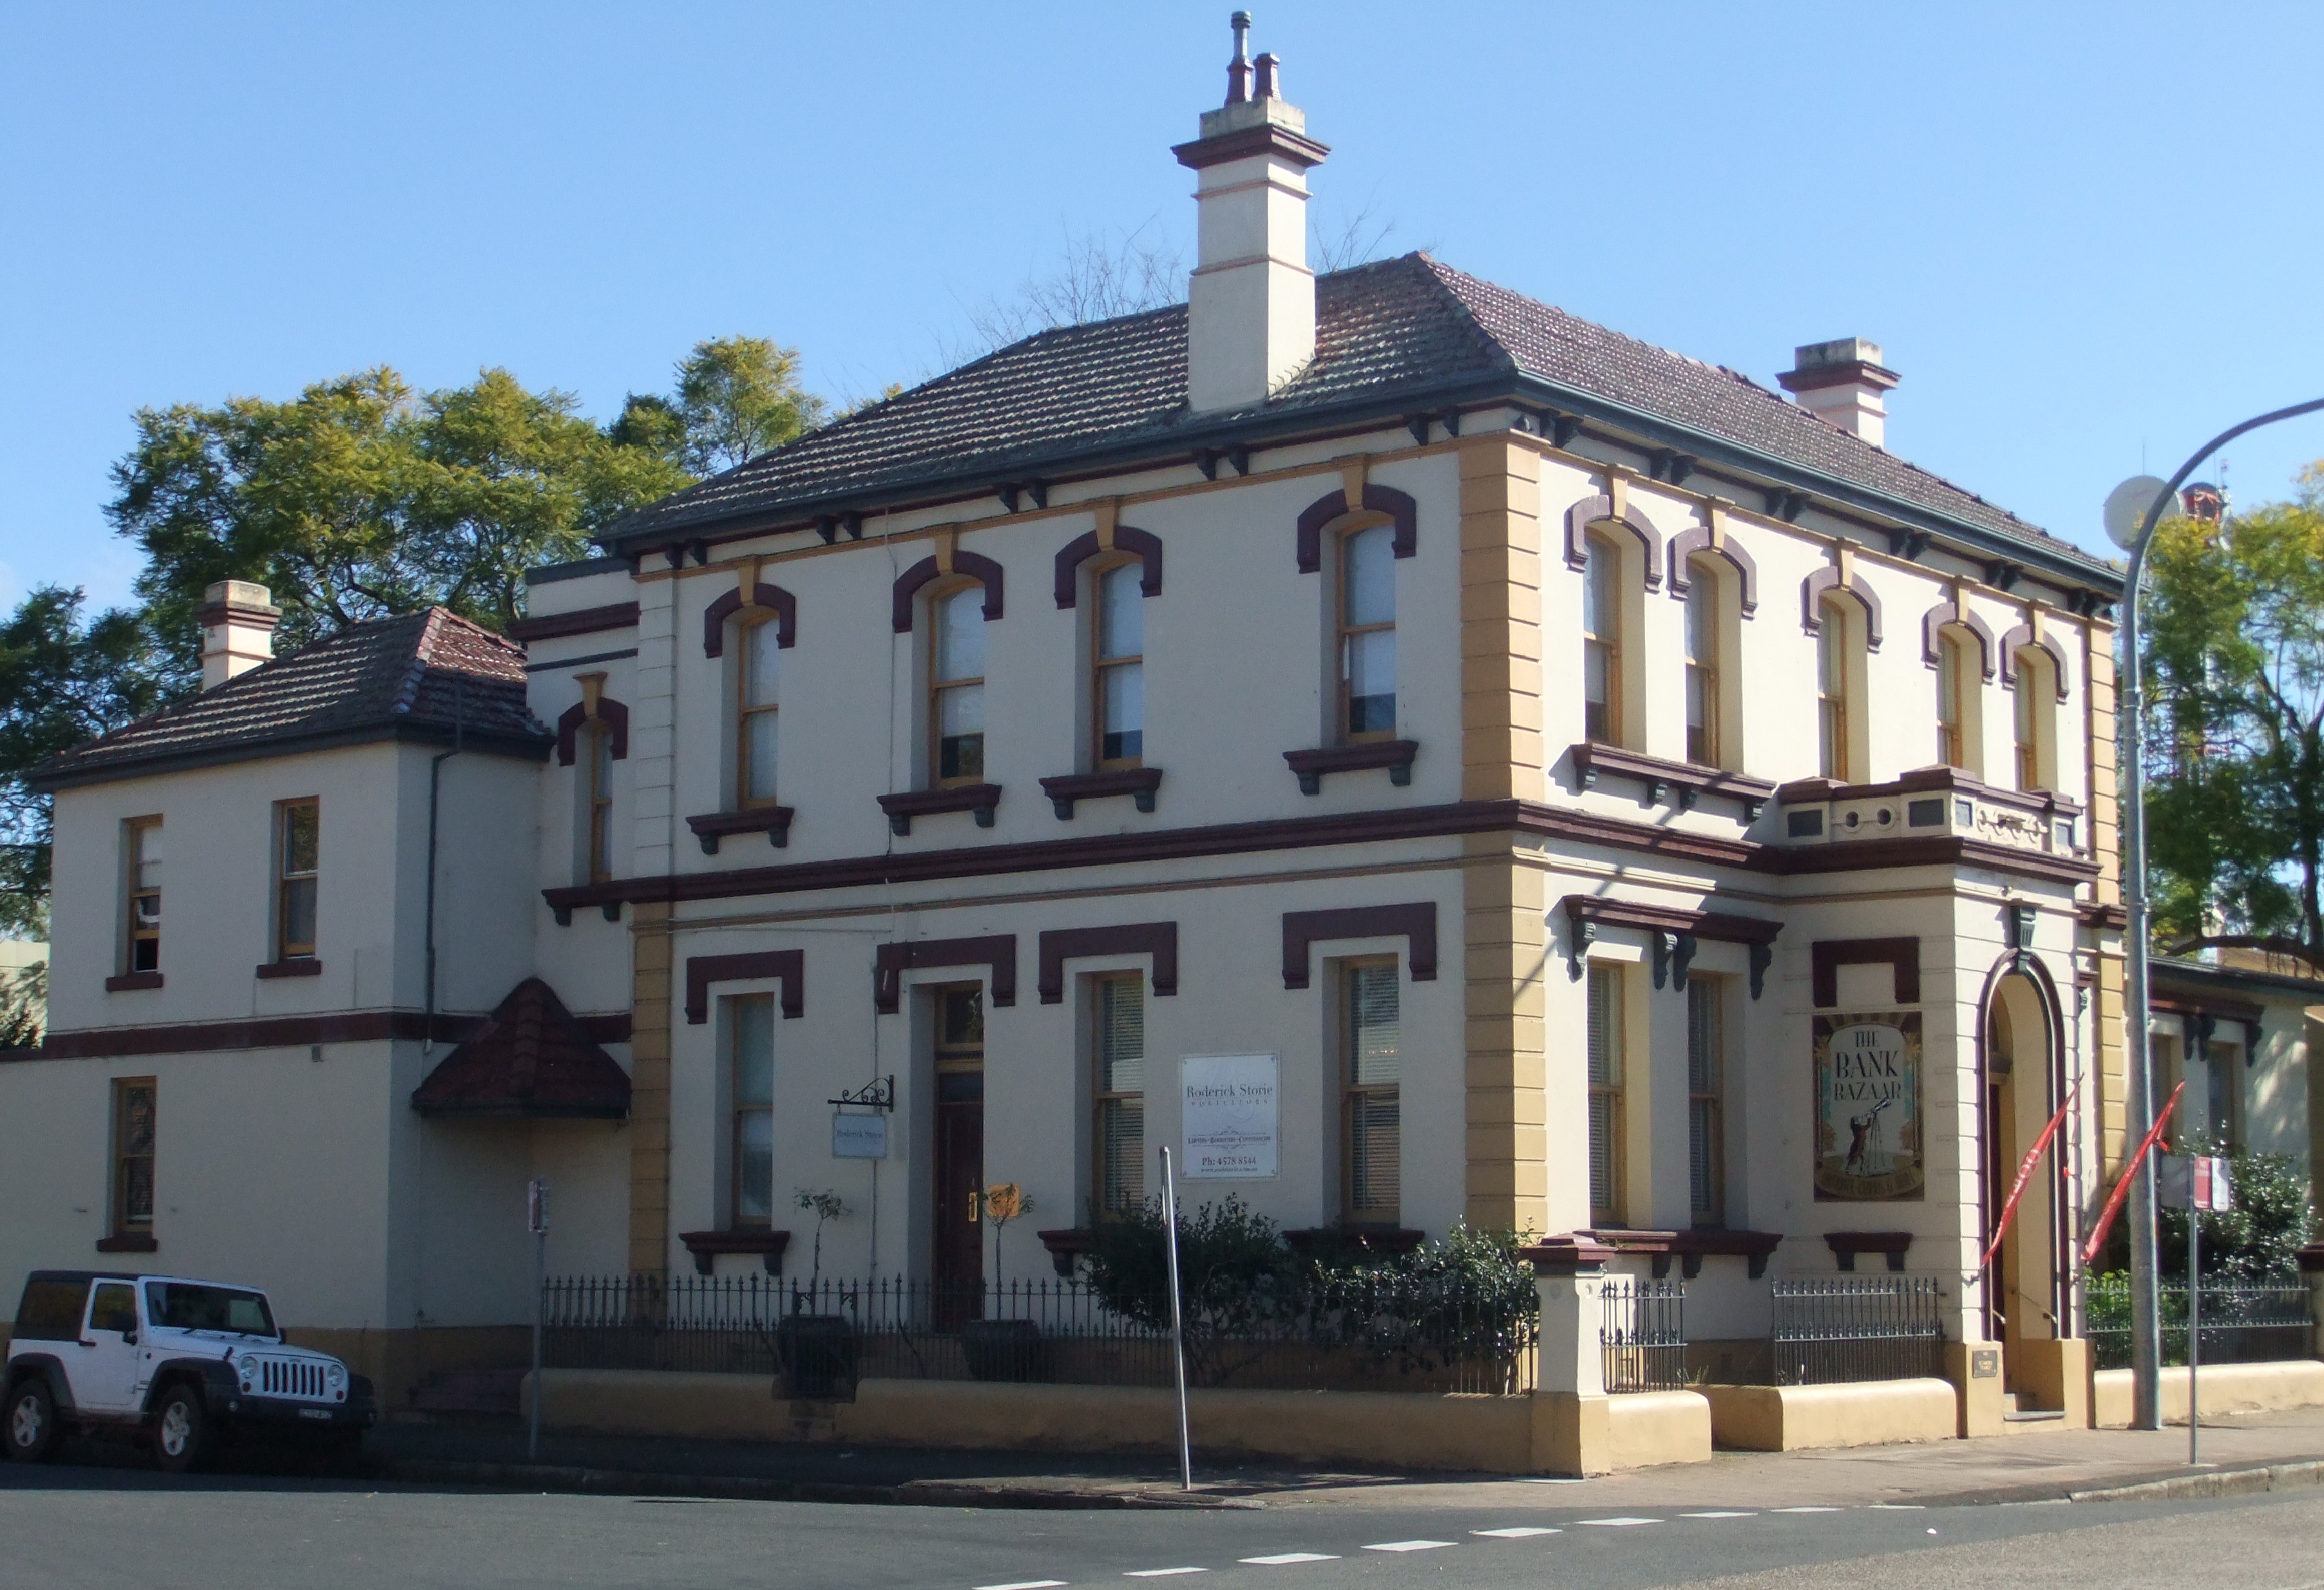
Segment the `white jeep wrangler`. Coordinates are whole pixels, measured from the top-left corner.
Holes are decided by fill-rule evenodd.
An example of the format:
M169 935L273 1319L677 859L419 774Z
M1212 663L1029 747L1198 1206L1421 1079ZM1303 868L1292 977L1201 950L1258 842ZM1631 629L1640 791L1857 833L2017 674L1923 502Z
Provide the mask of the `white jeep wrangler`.
M176 1278L73 1271L39 1271L30 1275L15 1317L0 1410L0 1437L11 1460L34 1462L54 1456L66 1432L143 1440L163 1469L180 1473L197 1465L221 1439L287 1440L352 1456L375 1417L372 1383L331 1356L285 1344L263 1293L253 1289Z

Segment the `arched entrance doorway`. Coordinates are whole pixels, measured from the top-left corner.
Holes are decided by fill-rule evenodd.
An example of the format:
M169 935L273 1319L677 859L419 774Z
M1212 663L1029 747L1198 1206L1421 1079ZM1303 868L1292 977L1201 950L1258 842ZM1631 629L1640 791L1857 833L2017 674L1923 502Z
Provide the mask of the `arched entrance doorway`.
M1982 1007L1980 1081L1981 1244L1990 1242L2021 1161L2058 1107L2064 1090L2062 1017L2044 968L2029 957L2011 957L1989 975ZM2004 1344L2006 1390L2016 1391L2025 1356L2019 1345L2067 1335L2064 1137L2054 1140L2021 1198L2007 1234L1983 1279L1982 1298L1987 1338Z

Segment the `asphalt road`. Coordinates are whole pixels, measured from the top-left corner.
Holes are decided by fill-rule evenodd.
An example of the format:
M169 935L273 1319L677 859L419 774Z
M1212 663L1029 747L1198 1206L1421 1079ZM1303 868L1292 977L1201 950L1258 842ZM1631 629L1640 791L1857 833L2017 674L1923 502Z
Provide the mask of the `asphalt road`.
M1928 1584L2089 1589L2324 1590L2324 1493L2308 1491L2206 1502L1771 1511L1666 1510L1629 1521L1562 1506L1552 1484L1534 1509L1298 1504L1235 1511L1024 1511L465 1493L256 1477L167 1478L133 1469L0 1468L0 1586L165 1585L258 1590L410 1590L410 1586L613 1587L764 1586L1039 1590L1199 1576L1220 1590L1322 1590L1409 1584L1591 1590L1703 1583L1788 1590L1893 1590Z

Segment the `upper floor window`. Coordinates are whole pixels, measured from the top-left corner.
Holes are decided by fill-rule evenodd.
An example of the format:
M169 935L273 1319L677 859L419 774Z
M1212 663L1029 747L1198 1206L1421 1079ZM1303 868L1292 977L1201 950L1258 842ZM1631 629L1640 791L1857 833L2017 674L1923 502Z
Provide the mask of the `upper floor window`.
M768 1226L773 1216L774 1147L772 1114L774 1075L774 999L769 994L736 997L728 1002L733 1048L731 1065L731 1211L733 1226Z
M1390 524L1379 524L1349 532L1341 541L1340 615L1338 628L1340 725L1342 737L1350 742L1391 738L1396 732L1396 612L1394 532Z
M2014 711L2015 774L2018 789L2030 790L2055 788L2055 705L2057 689L2054 660L2038 644L2020 648L2015 654L2015 699Z
M605 882L613 876L613 736L611 724L594 720L586 729L587 780L586 797L587 807L587 869L591 882Z
M1964 672L1967 652L1957 634L1947 629L1939 634L1937 679L1938 734L1937 755L1941 764L1966 770L1969 768L1965 718L1967 691Z
M1623 967L1594 963L1588 967L1586 1040L1589 1095L1589 1171L1591 1225L1609 1227L1621 1224L1625 1172Z
M740 771L738 799L743 808L773 804L777 798L778 725L780 645L780 625L771 612L741 626L738 664L736 765Z
M1133 973L1093 978L1093 1054L1094 1212L1100 1217L1135 1215L1144 1206L1143 1150L1144 979Z
M933 783L939 785L982 783L984 780L985 675L985 594L981 587L968 583L941 593L931 603L933 624L929 655L929 716Z
M1691 578L1685 599L1685 635L1686 754L1688 762L1707 766L1721 765L1720 726L1721 702L1720 656L1723 627L1720 622L1721 581L1707 558L1690 560Z
M1817 633L1817 663L1819 771L1824 778L1845 782L1858 776L1850 753L1853 726L1849 686L1850 632L1856 619L1847 604L1827 596L1819 603L1820 622Z
M2245 1066L2243 1047L2233 1042L2213 1040L2205 1044L2208 1076L2206 1130L2221 1152L2239 1152L2246 1147L2240 1085Z
M1344 969L1343 1152L1343 1213L1351 1222L1395 1225L1400 1218L1400 1095L1401 1053L1398 970L1393 962L1352 964Z
M316 953L319 846L319 803L315 799L281 802L277 809L278 844L275 911L276 930L275 960L281 961L312 957Z
M1622 631L1622 559L1620 550L1611 540L1592 532L1586 537L1582 624L1584 649L1583 668L1584 735L1589 741L1612 744L1621 739Z
M161 887L162 820L159 816L132 819L127 826L126 908L128 937L125 971L132 973L154 972L160 970Z
M1098 769L1105 770L1139 767L1142 759L1143 690L1142 683L1144 569L1140 562L1126 561L1101 569L1093 578L1095 610L1091 628L1093 679L1090 696L1094 709L1093 737Z

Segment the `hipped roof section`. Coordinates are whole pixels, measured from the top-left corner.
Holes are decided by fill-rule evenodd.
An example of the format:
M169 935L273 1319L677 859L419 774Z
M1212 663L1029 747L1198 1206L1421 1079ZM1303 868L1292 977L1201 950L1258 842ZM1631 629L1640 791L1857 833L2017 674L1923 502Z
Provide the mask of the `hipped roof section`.
M42 763L30 775L34 787L52 789L345 744L396 739L438 743L532 759L545 758L555 738L529 711L522 646L442 608L359 623L234 678L215 688Z
M1912 517L1935 517L2032 552L2095 585L2110 587L2118 578L2107 562L1813 414L1739 374L1646 344L1415 254L1317 277L1317 351L1310 365L1266 404L1239 413L1194 415L1186 406L1186 305L1180 304L1111 320L1042 331L632 513L614 526L606 541L634 550L694 536L732 521L770 524L954 486L964 491L1036 475L1231 443L1236 431L1292 430L1308 422L1500 396L1610 415L1626 427L1666 434L1669 446L1722 442L1741 459L1827 483Z
M522 981L504 998L482 1028L459 1045L414 1090L410 1105L421 1115L442 1118L618 1119L629 1114L632 1082L618 1064L586 1034L549 985L535 976Z

